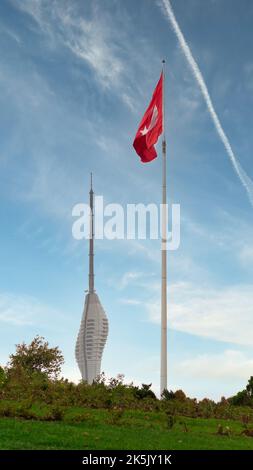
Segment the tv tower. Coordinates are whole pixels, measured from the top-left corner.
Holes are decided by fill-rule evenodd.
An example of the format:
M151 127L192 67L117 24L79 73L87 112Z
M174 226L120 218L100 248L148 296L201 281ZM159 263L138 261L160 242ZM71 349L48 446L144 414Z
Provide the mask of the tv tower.
M108 321L105 313L98 296L94 289L94 194L92 186L92 173L91 175L90 204L90 230L89 253L89 289L87 295L86 293L84 308L82 316L81 323L77 339L75 351L76 360L82 376L82 380L90 384L100 375L102 355L108 334Z

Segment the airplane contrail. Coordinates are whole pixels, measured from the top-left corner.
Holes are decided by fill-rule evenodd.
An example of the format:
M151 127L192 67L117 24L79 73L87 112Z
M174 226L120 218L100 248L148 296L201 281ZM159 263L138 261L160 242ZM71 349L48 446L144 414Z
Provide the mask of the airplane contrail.
M211 99L208 89L198 65L194 58L177 21L171 5L170 0L161 0L164 14L169 21L178 39L180 47L186 58L196 80L199 86L214 124L217 132L221 140L230 159L234 169L242 184L246 190L251 204L253 205L253 182L243 169L237 159L233 151L230 143L224 131Z

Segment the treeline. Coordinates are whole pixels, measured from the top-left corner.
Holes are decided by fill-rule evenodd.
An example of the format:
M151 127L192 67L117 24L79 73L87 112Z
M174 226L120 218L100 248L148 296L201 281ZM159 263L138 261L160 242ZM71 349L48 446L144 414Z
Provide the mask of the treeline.
M227 399L223 398L217 403L209 399L198 400L187 397L181 389L175 392L165 390L160 401L155 395L151 389L152 384L144 384L140 387L124 383L124 376L119 375L115 378L107 379L103 373L92 385L82 382L75 384L63 378L59 378L64 358L58 347L50 348L48 343L41 337L37 336L29 345L23 343L16 346L16 352L10 356L8 364L4 367L0 367L0 416L15 416L30 419L60 420L69 408L98 408L110 410L115 414L128 409L165 412L169 417L178 415L193 417L236 419L241 418L253 420L253 377L251 377L245 389L232 398Z

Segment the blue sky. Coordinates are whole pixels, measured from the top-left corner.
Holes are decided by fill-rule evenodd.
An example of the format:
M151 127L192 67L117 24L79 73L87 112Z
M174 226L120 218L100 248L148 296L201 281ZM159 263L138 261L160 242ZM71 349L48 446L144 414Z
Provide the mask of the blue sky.
M218 137L198 87L158 1L150 0L91 0L70 2L66 0L2 0L0 6L0 190L1 196L0 333L0 363L5 364L15 344L40 334L62 349L65 357L64 375L77 382L79 374L74 357L74 347L81 317L88 272L87 242L72 240L72 205L88 201L89 173L93 170L95 193L104 196L106 202L127 203L160 203L161 158L142 166L132 148L133 137L160 74L162 57L167 61L166 98L169 200L181 204L181 249L168 254L168 350L169 389L181 388L194 397L230 395L242 388L253 371L253 272L252 223L253 209ZM96 242L96 288L109 319L110 331L101 367L108 375L125 374L127 380L152 383L155 390L159 390L159 355L160 241L102 241ZM204 76L216 110L234 151L247 174L252 177L253 64L251 51L253 44L253 5L251 1L221 0L173 0L174 12Z

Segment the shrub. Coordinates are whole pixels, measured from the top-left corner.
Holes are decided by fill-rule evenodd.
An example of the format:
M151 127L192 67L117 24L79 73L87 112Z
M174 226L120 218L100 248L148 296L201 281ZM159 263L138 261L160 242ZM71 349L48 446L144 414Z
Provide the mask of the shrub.
M88 417L87 414L83 414L79 413L77 414L75 414L69 417L68 420L69 421L72 423L81 423L87 421Z
M167 425L168 429L172 429L176 421L175 415L167 413Z
M198 415L202 417L207 418L214 416L215 406L215 402L206 398L205 398L198 403Z
M0 416L3 417L13 417L13 406L12 408L10 404L1 403L0 408Z
M171 400L175 399L175 393L172 391L168 391L167 389L163 389L165 390L162 392L161 398L165 400Z
M6 376L5 370L0 366L0 389L5 385L7 377Z
M217 430L216 434L222 436L232 437L231 436L232 433L230 427L228 426L227 425L224 429L223 426L219 424Z
M62 354L58 347L52 348L49 347L49 343L45 341L44 337L36 336L29 345L24 343L16 345L16 353L11 355L10 356L10 361L8 365L10 369L22 368L24 370L29 374L36 372L44 373L48 378L57 378L60 372L62 364L64 363L64 359Z
M58 406L53 406L51 409L47 420L52 421L62 421L64 416L64 412L62 408Z
M234 396L230 398L230 402L232 405L241 406L251 406L253 402L252 398L249 394L247 390L245 388L245 390L238 392L237 395Z
M151 389L152 384L142 384L142 386L141 388L135 387L135 396L136 398L141 400L146 398L150 398L154 400L156 400L157 399L154 393Z
M185 394L182 390L177 390L174 395L176 400L183 402L186 401L187 398Z
M124 410L120 409L116 410L112 410L110 413L110 416L108 420L109 425L110 424L117 425L120 423L122 416L123 418Z

